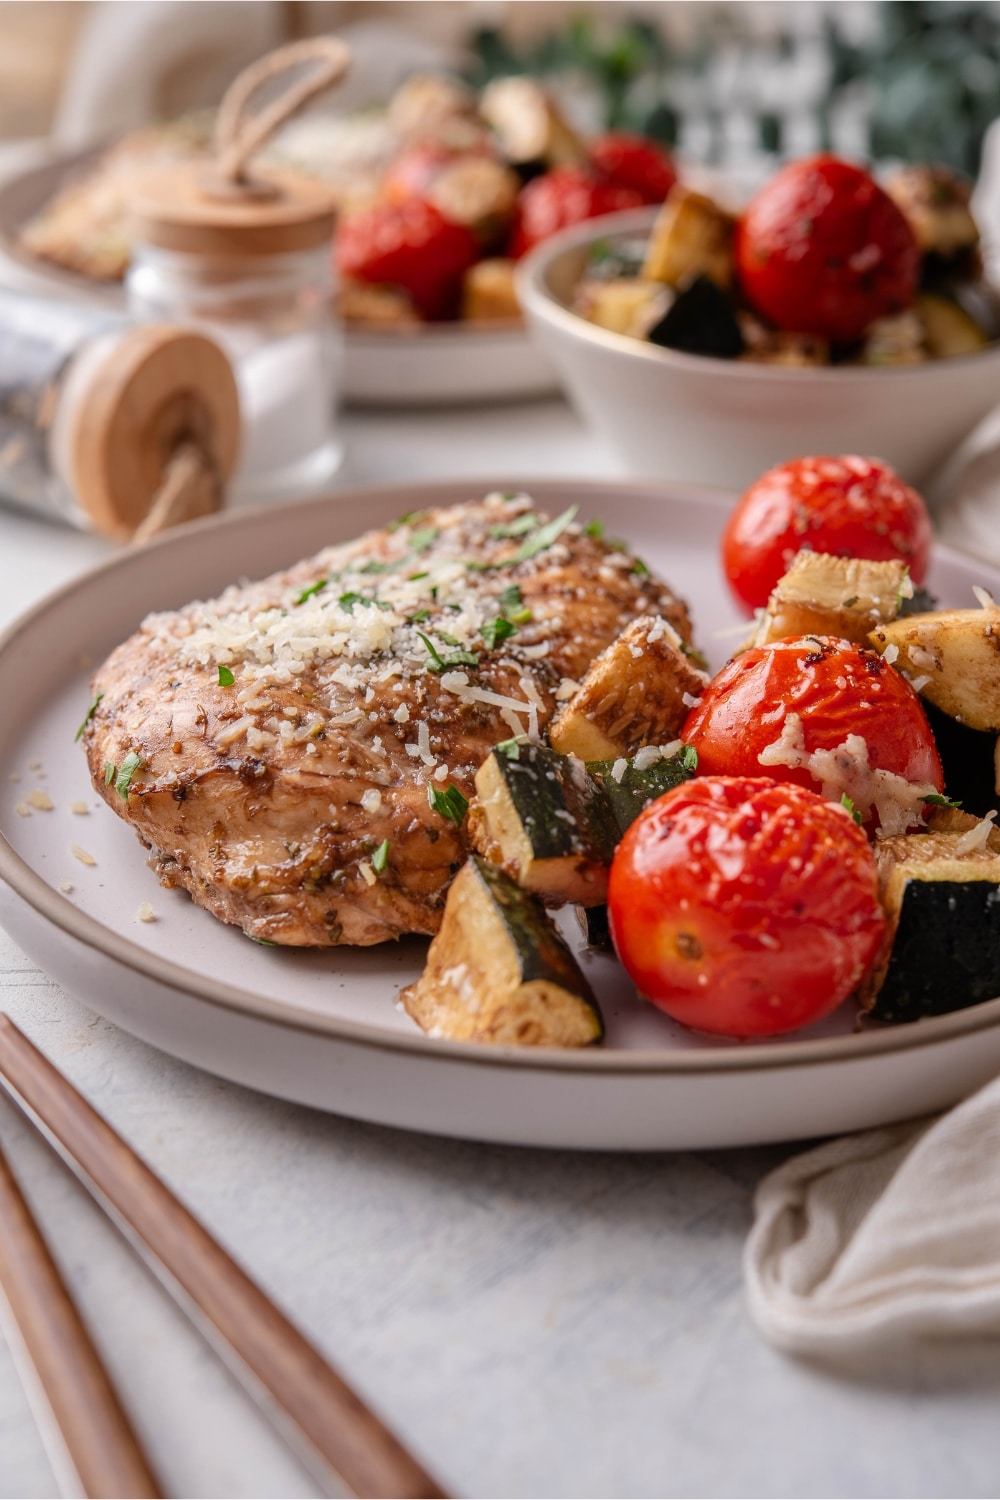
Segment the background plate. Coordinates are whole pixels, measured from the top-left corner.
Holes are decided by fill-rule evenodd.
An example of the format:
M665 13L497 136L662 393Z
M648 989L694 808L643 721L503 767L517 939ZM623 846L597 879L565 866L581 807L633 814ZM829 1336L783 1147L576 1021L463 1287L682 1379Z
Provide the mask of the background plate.
M0 770L0 920L33 959L94 1009L156 1045L221 1075L281 1096L364 1119L469 1138L586 1149L685 1149L807 1137L863 1127L944 1107L992 1077L1000 1066L1000 1000L917 1025L855 1034L852 1007L786 1041L736 1045L692 1036L637 999L623 972L609 957L583 957L608 1021L608 1043L601 1049L559 1052L479 1047L426 1039L397 1007L398 988L418 974L427 945L419 939L367 950L283 951L260 947L195 907L184 893L159 889L132 830L109 812L91 788L75 732L89 699L87 670L136 627L145 613L216 593L234 578L259 576L412 509L476 497L491 488L526 488L554 514L577 501L582 521L602 518L690 600L701 644L718 665L732 642L715 634L738 622L723 590L716 549L729 504L721 497L642 484L541 482L508 479L357 491L280 509L224 516L169 534L145 549L122 553L41 604L0 640L0 700L5 705ZM974 582L1000 591L1000 576L956 554L938 551L930 582L946 604L968 602ZM50 793L53 810L15 810L37 787ZM157 921L144 925L136 910L151 901ZM70 852L75 843L97 861L86 867Z
M560 387L553 366L522 325L458 324L431 325L398 333L347 328L344 396L347 401L377 407L427 407L518 399L555 394ZM20 246L20 229L74 177L85 172L101 154L92 150L77 155L57 157L19 173L0 186L0 255L16 265L19 284L38 295L83 298L107 307L124 308L125 300L121 283L95 280L34 257Z

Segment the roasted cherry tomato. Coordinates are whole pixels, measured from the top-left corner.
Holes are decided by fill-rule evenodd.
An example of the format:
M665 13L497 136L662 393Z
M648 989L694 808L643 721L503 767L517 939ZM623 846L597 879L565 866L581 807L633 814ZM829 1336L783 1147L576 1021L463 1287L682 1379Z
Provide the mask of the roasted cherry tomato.
M922 811L919 795L879 772L940 794L943 789L942 767L934 738L916 691L884 658L870 650L832 637L807 637L750 649L734 659L710 682L684 724L681 737L697 750L699 774L736 776L768 776L792 782L838 801L845 795L866 824L897 833L919 824Z
M640 206L646 201L635 189L602 179L585 168L566 166L556 168L529 182L520 193L516 222L510 246L510 254L516 259L559 230L587 220L624 209Z
M396 203L382 203L361 208L343 217L333 245L336 268L342 276L370 283L401 287L411 298L424 319L438 319L451 315L456 309L463 273L478 259L480 252L477 239L469 228L449 221L435 207L416 198Z
M650 205L661 203L677 180L677 172L672 157L664 148L646 137L625 132L612 132L597 137L588 144L588 158L600 175L616 185L634 190L641 195L643 202Z
M799 549L883 561L899 558L907 563L912 580L919 585L926 577L932 536L931 524L923 499L886 464L858 456L816 457L794 459L769 471L751 485L733 511L723 537L723 567L734 595L749 611L762 607Z
M921 250L903 213L865 170L825 154L787 165L755 196L738 225L736 244L738 278L743 295L754 309L782 329L849 343L862 337L873 321L910 307L917 291Z
M382 201L396 203L415 198L423 198L435 178L455 157L446 148L436 145L418 145L403 151L392 161L380 184L380 197Z
M864 834L842 808L811 791L765 778L704 777L680 785L650 805L627 832L614 857L607 894L610 925L617 953L639 990L674 1019L697 1030L741 1038L781 1034L818 1020L840 1004L856 987L878 951L886 922L878 899L875 860Z

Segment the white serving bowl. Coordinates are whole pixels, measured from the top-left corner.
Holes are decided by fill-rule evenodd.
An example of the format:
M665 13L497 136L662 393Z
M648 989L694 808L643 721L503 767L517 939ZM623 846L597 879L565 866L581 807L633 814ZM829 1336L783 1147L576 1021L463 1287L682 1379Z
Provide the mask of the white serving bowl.
M771 466L798 455L853 452L885 459L911 483L923 483L1000 399L1000 344L970 356L895 367L788 368L683 354L598 328L570 310L572 296L594 243L649 234L657 209L631 210L562 231L535 249L518 268L518 293L534 337L555 366L565 390L585 420L605 436L633 474L741 490Z

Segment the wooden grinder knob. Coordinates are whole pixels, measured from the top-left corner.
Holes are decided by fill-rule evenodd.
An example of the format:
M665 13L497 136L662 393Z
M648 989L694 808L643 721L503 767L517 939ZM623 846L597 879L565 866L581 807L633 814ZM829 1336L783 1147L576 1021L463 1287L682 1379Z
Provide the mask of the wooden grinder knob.
M187 505L184 518L218 508L237 458L240 432L239 398L232 368L220 348L203 334L177 327L155 325L127 330L80 394L69 435L69 468L77 500L99 531L123 540L133 536L143 525L160 496L177 454L183 449L196 454L205 479Z

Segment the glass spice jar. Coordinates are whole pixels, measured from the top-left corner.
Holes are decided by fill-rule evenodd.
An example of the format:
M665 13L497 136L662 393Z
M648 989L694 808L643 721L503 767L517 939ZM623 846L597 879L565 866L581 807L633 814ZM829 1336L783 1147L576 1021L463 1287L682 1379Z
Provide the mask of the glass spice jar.
M337 80L347 66L348 51L334 38L317 38L280 49L240 75L219 108L214 163L181 163L144 182L133 208L134 248L127 284L130 311L139 318L182 322L197 327L217 341L231 359L237 379L243 423L242 457L231 489L237 499L290 498L322 489L338 468L343 453L337 423L344 339L333 312L334 287L331 249L337 201L327 184L286 171L248 167L248 160L276 126L306 99ZM310 65L313 74L294 84L255 117L247 113L251 96L280 73Z

